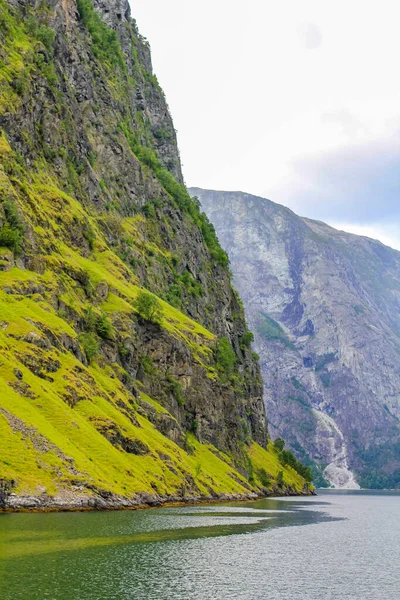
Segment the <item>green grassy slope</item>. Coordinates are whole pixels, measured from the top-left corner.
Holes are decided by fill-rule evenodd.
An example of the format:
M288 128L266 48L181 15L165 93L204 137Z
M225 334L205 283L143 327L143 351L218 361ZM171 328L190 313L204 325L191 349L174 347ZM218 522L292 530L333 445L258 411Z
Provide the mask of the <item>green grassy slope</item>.
M231 287L225 252L221 250L212 227L179 181L175 134L161 90L147 63L147 48L131 20L123 25L124 44L95 14L89 0L70 5L53 0L34 10L29 4L16 8L0 0L0 506L9 492L24 496L59 496L73 503L74 499L95 496L135 499L141 493L163 498L246 493L276 486L301 490L306 482L292 469L281 465L279 454L267 444L259 371L247 339L243 309ZM139 317L135 300L144 288L157 300L161 313L159 324ZM164 121L155 125L152 121L162 113ZM81 87L90 100L78 98Z
M142 392L135 399L120 380L122 368L117 364L106 364L101 354L92 364L84 364L63 346L63 338L78 344L78 334L62 315L58 315L48 300L59 284L56 273L47 268L42 275L16 267L0 274L0 414L1 440L0 471L3 478L15 481L18 494L58 494L63 489L91 495L94 488L127 497L138 492L166 495L180 493L182 489L202 495L229 493L243 493L261 486L256 476L251 482L236 470L233 458L207 444L202 444L190 433L185 441L186 450L162 435L143 413L142 407L150 405L154 411L174 420L167 410ZM206 359L214 336L200 325L165 303L163 325L170 334L186 342L198 362ZM100 262L84 260L96 286L96 274L120 295L109 294L106 304L111 318L116 319L127 314L131 320L134 312L130 303L137 293L137 286L117 276L115 267L112 276ZM265 450L254 443L250 455L257 469L263 466L274 480L280 470L284 471L285 482L300 490L305 481L290 468L284 470L274 449ZM77 311L84 309L85 301L83 291L69 289L69 301ZM144 455L135 455L123 450L127 440L143 443ZM119 434L120 440L113 444L104 434L107 430ZM203 368L211 378L215 376L211 366ZM108 259L118 265L119 259L109 254ZM49 263L54 267L54 260L49 256Z

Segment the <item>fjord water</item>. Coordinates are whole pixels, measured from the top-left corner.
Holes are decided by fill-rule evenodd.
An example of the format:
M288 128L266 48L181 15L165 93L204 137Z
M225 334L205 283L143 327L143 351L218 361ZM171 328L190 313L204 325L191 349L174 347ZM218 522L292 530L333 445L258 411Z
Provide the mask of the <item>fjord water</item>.
M332 491L310 498L267 499L249 503L190 506L133 512L36 514L0 514L0 597L4 599L55 600L102 599L131 600L280 600L305 599L398 600L400 596L400 494L393 492L361 492L341 493Z

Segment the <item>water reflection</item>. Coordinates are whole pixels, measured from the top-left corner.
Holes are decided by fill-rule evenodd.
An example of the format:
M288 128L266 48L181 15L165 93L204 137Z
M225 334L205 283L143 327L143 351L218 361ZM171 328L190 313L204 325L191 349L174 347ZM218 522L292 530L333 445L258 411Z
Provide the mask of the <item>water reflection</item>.
M285 502L277 500L261 500L254 503L181 507L135 512L84 513L34 514L1 515L0 546L0 557L4 559L39 554L80 550L99 546L161 542L168 540L189 539L251 533L269 528L310 524L337 519L316 509L329 503L315 502L310 510L310 504L299 501L290 503L290 510Z
M343 572L343 558L357 540L351 565L353 570L358 561L364 561L360 548L365 547L364 532L359 519L370 518L377 501L376 497L351 497L326 496L306 499L267 499L249 503L202 505L132 512L0 515L0 596L5 599L58 600L114 598L120 600L245 600L309 598L392 599L388 590L389 573L385 574L386 596L379 596L370 581L361 595L352 595L337 581L325 584L336 571ZM358 575L357 569L348 580L350 586ZM369 547L372 554L379 545L375 542ZM368 575L374 572L372 557ZM386 505L392 510L391 517L397 509L391 505ZM336 595L329 595L337 585ZM363 574L359 585L366 583ZM386 537L393 533L389 527ZM344 537L352 530L351 538ZM398 584L393 580L392 589Z

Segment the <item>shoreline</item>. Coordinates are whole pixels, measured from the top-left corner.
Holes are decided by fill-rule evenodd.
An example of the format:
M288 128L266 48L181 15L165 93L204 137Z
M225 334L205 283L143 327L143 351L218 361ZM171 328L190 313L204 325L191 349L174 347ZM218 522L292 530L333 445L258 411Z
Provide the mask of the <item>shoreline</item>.
M105 498L100 496L68 498L45 496L21 496L10 494L0 508L0 514L25 513L74 512L131 510L144 510L154 508L207 504L216 504L228 502L248 502L263 498L295 497L316 496L315 490L304 489L300 491L287 488L281 491L276 489L270 491L252 492L245 494L222 494L218 496L169 496L163 497L147 494L139 494L131 500L124 498L113 496Z

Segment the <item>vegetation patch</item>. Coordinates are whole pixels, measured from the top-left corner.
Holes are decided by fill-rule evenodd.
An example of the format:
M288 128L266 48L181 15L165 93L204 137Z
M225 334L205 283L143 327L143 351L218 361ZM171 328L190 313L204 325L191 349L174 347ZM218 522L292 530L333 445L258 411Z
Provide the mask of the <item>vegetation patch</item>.
M259 315L259 319L256 326L257 327L257 331L264 339L269 340L276 340L281 342L287 347L291 349L295 350L295 346L289 339L280 324L275 321L270 317L264 313L260 312Z
M21 253L24 236L24 232L25 228L19 215L15 205L11 200L5 199L0 205L0 211L2 210L4 215L3 219L0 212L0 225L3 220L3 223L0 227L0 247L6 247L13 251L15 255L19 255Z
M95 11L91 0L77 0L77 5L80 17L85 26L90 34L92 41L92 50L95 56L103 62L110 63L126 71L126 66L117 35L117 34L105 25L99 14Z
M158 299L152 294L146 291L140 291L133 303L134 308L136 309L140 317L145 320L155 324L159 324L161 322L163 313L162 312L162 307Z
M237 403L246 402L252 369L250 348L252 335L244 330L243 307L229 287L228 259L198 201L192 199L157 156L156 149L175 138L172 127L152 129L147 108L162 96L155 78L140 61L139 45L144 43L131 23L125 23L127 39L132 36L132 56L123 54L116 33L106 26L90 0L77 0L82 27L70 27L67 40L54 34L54 12L47 6L11 10L0 0L0 116L9 137L0 129L0 246L4 249L0 273L0 480L12 482L16 493L30 495L73 493L86 496L100 490L130 499L139 493L186 496L231 493L241 494L276 484L279 462L274 448L248 447L252 442L248 414L236 421L241 430L240 459L200 440L203 414L188 403L201 398L204 391L215 393L215 405L239 389ZM77 89L71 89L69 66L59 57L67 42L80 53L93 102L76 102ZM233 334L218 339L204 324L216 325L215 307L226 290L235 306ZM299 490L305 483L291 468L280 467L289 483ZM175 399L174 416L159 404L169 393ZM133 172L142 183L136 189L128 174ZM202 315L203 324L187 315ZM172 354L162 354L164 341ZM25 113L37 108L38 118ZM247 478L237 469L245 466ZM25 131L18 123L30 123Z

